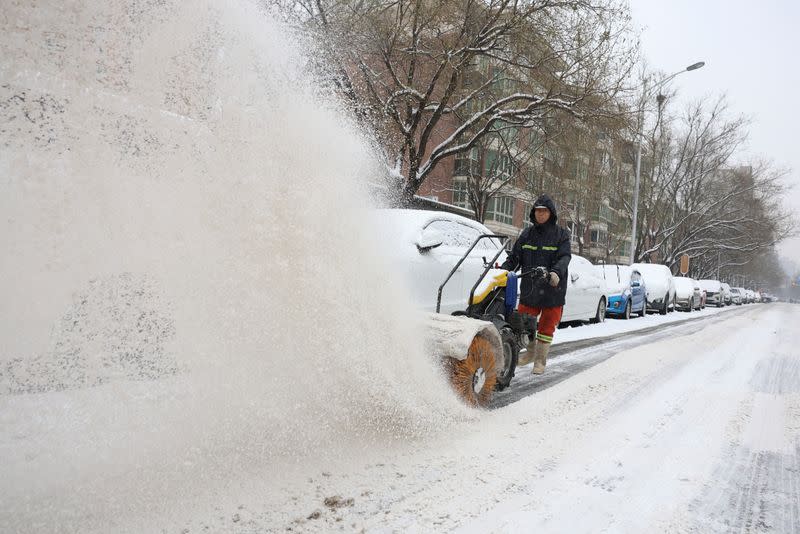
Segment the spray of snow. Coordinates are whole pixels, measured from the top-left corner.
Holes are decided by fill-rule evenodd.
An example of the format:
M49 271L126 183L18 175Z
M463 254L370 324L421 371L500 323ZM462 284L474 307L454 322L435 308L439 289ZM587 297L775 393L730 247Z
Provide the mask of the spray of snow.
M426 354L410 307L379 254L363 184L381 170L362 137L331 102L321 99L301 67L307 61L288 36L254 5L240 2L149 0L10 2L0 18L0 247L0 453L4 459L0 528L4 531L59 525L67 530L101 528L123 512L144 513L234 472L261 468L274 459L323 455L431 433L468 416Z

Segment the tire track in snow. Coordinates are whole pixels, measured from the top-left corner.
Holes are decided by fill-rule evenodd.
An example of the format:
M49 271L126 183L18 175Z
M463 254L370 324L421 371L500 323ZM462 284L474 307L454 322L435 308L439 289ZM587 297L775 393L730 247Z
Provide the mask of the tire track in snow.
M800 533L800 355L792 345L800 336L800 329L784 308L780 314L773 314L788 331L779 336L777 329L765 333L764 338L775 343L770 355L761 355L749 383L752 394L741 403L741 423L738 427L738 434L729 444L713 474L700 493L689 505L693 521L687 527L688 532L737 532L746 533L779 532Z
M595 432L576 436L580 444L571 446L569 455L562 457L554 476L543 480L549 498L544 504L519 499L526 531L540 529L556 531L589 532L607 529L620 532L685 530L686 521L674 528L659 528L687 506L698 488L702 486L718 459L720 438L723 444L727 422L737 412L736 403L746 389L758 359L741 357L759 347L751 335L751 322L763 327L769 324L769 318L762 315L744 318L727 316L725 325L708 324L689 333L684 329L681 336L652 346L655 353L646 351L643 358L637 358L636 351L627 351L621 360L590 371L594 379L615 368L618 378L624 378L623 362L638 379L632 384L626 378L619 383L614 379L615 395L607 399L609 405L588 419L595 423ZM491 531L506 532L483 521L477 528L464 528L463 532L478 532L486 526ZM721 344L708 340L721 339Z
M510 387L504 391L495 394L490 407L494 409L509 405L523 398L553 386L612 357L616 354L636 347L672 337L689 335L748 312L752 308L740 308L720 314L699 318L690 318L685 320L643 330L630 332L609 338L577 341L554 345L548 363L547 372L544 376L535 377L530 374L529 366L518 368Z

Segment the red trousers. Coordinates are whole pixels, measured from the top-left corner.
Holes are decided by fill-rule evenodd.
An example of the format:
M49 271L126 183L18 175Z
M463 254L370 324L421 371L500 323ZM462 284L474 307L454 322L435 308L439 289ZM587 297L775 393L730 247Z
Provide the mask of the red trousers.
M520 304L517 310L521 313L525 313L534 316L540 316L538 322L536 339L542 342L551 343L553 339L553 334L561 318L563 310L563 306L543 308L537 308L528 306L524 304Z

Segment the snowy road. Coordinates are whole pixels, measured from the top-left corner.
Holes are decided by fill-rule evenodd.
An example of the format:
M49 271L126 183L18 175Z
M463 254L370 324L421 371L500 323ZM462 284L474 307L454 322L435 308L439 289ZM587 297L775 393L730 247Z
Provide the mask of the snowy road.
M53 430L45 439L10 423L13 413L7 412L9 470L18 482L1 486L0 529L5 532L332 532L616 532L799 532L800 520L800 305L772 304L730 309L593 343L581 341L562 343L544 376L533 381L524 367L511 390L499 395L494 409L450 421L428 435L400 438L365 432L339 432L329 441L270 457L248 456L251 449L219 451L220 466L226 456L239 456L244 469L228 471L207 466L174 490L142 464L101 471L102 461L88 462L85 471ZM92 506L77 505L64 494L64 484L94 498ZM166 470L191 469L191 452L180 465L165 464ZM80 392L80 396L102 394L103 387ZM102 486L116 488L114 492L91 493ZM47 480L63 472L62 484ZM17 402L40 402L21 396ZM156 458L169 460L164 449Z
M711 324L727 319L731 314L744 312L743 308L729 308L722 310L708 310L703 316L675 314L668 317L656 316L647 316L648 321L630 321L617 324L612 320L607 323L580 327L576 333L574 328L566 331L574 340L556 342L551 349L547 375L535 378L530 372L532 364L518 369L509 388L495 395L492 401L491 408L498 408L516 402L522 398L552 386L625 350L632 350L645 342L649 343L678 335L684 335L702 330ZM585 337L581 329L586 330L588 334L602 332L603 337ZM556 335L557 341L561 336L560 330Z
M800 532L800 372L800 307L788 305L752 306L687 327L667 330L549 387L433 440L392 447L373 455L338 462L300 482L288 483L256 508L244 503L237 522L243 532L267 527L295 531L361 530L384 532L704 532ZM211 523L213 529L223 528L223 524Z

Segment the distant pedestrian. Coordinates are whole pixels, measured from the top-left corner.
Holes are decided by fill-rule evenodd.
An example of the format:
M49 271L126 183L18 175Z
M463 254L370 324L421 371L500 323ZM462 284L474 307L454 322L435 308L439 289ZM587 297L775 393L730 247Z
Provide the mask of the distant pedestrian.
M570 235L567 230L557 225L557 212L555 204L549 196L544 194L537 199L530 213L530 220L534 225L523 230L501 268L512 271L519 269L524 273L538 267L544 267L547 273L545 279L535 279L530 276L523 276L521 284L519 312L539 317L536 337L527 345L527 353L518 361L521 366L534 361L533 374L543 374L555 330L561 319L567 286L568 268L571 257Z

